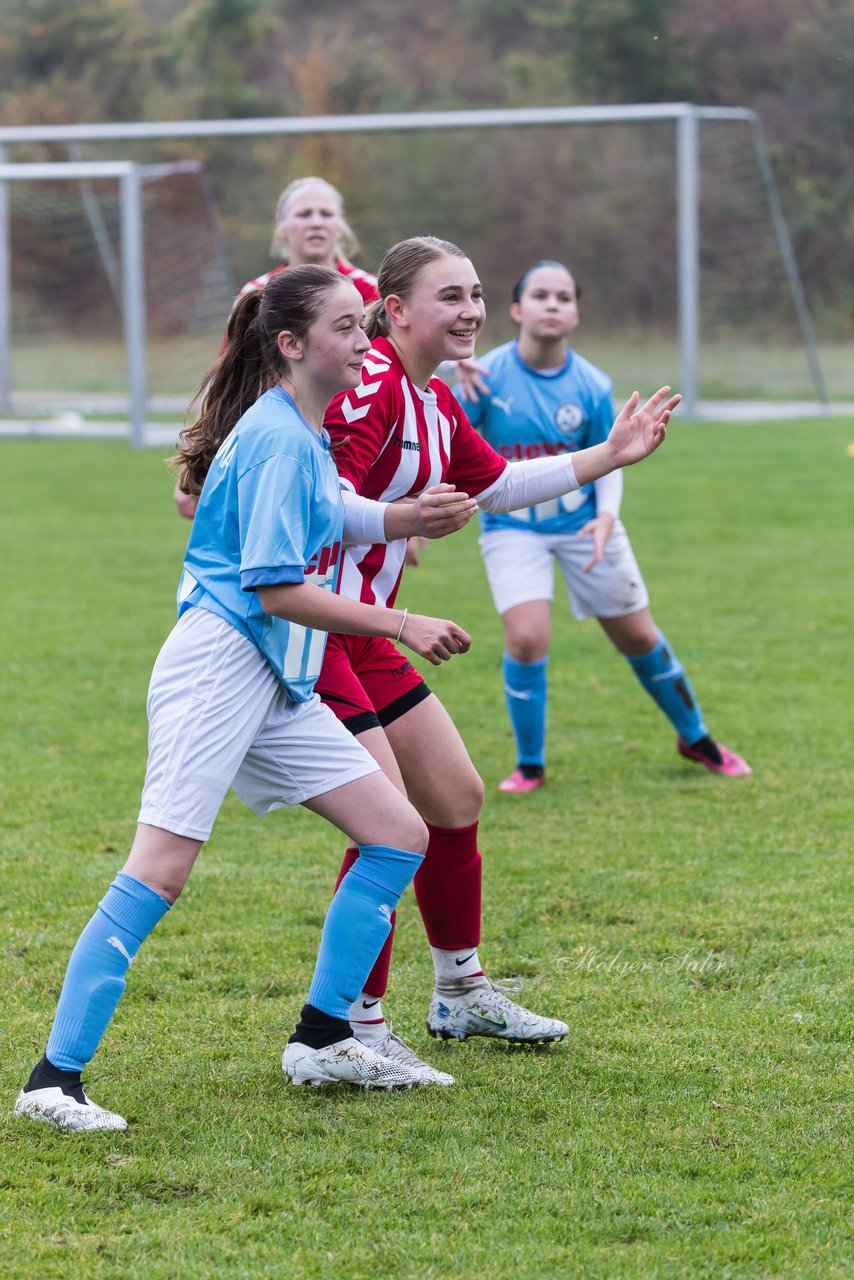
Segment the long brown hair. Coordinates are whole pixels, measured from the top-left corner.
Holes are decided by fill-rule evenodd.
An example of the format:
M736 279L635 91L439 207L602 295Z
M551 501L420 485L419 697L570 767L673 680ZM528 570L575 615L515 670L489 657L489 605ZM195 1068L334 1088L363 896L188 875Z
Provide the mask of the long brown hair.
M342 275L330 268L312 265L289 268L275 275L262 290L255 290L241 298L229 317L225 349L206 373L188 409L188 418L198 404L199 416L182 432L177 453L169 463L179 469L178 488L186 494L197 496L219 447L243 415L264 391L277 384L287 371L287 364L278 347L277 337L285 329L302 340L323 307L330 292L342 283Z
M410 295L420 273L424 267L443 256L467 257L463 250L453 243L431 236L409 238L394 245L385 254L378 272L378 290L381 298L366 309L365 327L368 338L390 335L390 322L385 307L385 299L393 294L405 299Z

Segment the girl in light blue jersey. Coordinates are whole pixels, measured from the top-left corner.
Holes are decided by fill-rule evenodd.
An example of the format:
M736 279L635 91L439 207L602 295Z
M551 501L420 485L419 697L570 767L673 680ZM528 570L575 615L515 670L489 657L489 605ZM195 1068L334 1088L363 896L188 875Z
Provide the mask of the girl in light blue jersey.
M650 614L647 592L619 513L623 476L617 471L564 497L505 515L483 514L481 547L492 594L505 629L504 681L506 700L517 749L517 765L498 789L519 794L544 784L548 663L554 562L563 572L575 618L594 617L676 730L679 753L714 772L734 777L751 774L748 763L711 738L686 673ZM579 321L577 284L565 265L546 260L528 270L515 287L510 314L519 327L518 339L490 351L481 361L489 388L472 399L459 395L472 422L495 449L511 461L570 453L604 441L614 417L609 378L565 344Z
M143 941L179 896L230 785L259 816L287 805L302 804L334 823L358 845L361 855L329 907L307 1002L283 1056L283 1071L295 1084L342 1081L367 1087L406 1087L425 1079L404 1064L391 1061L353 1040L347 1014L386 938L396 903L422 860L428 837L421 817L313 692L328 629L398 639L405 619L407 645L436 664L469 648L469 637L456 624L346 599L334 593L343 537L404 537L430 529L436 535L462 527L474 505L444 485L411 504L393 507L358 499L345 513L322 419L331 396L358 385L368 341L362 328L363 304L354 286L326 267L302 266L283 273L241 302L231 318L228 347L202 384L206 388L199 420L185 432L178 457L183 491L200 495L179 590L179 619L156 660L149 689L149 757L136 836L129 856L73 949L46 1052L18 1097L15 1113L66 1130L123 1130L124 1118L93 1104L82 1090L82 1071L94 1054L125 988L126 972Z

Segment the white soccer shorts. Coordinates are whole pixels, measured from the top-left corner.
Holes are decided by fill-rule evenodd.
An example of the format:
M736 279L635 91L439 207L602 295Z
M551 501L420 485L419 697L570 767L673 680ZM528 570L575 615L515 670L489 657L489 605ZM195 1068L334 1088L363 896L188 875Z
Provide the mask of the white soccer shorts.
M553 601L554 583L554 562L558 563L565 581L573 614L579 621L591 617L620 617L639 611L648 605L649 597L623 523L617 520L605 546L602 559L586 574L581 571L593 552L593 536L573 534L547 534L506 528L493 530L480 536L480 546L496 609L501 614L518 605L536 600Z
M277 808L295 805L379 770L376 762L315 695L306 703L290 702L267 660L254 644L221 618L197 606L184 613L162 647L153 670L148 694L149 756L138 821L193 839L207 840L229 786L261 817Z

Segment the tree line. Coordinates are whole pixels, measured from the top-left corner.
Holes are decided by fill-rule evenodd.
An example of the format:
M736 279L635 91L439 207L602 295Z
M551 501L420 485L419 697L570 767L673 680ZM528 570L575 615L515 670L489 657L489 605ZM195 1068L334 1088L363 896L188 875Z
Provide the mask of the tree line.
M0 32L0 121L19 124L241 117L489 107L682 101L753 108L762 119L808 292L828 323L845 333L854 313L854 0L674 0L434 0L429 4L396 0L199 0L80 0L74 6L54 0L2 0ZM412 201L465 174L446 172L446 148L419 144ZM321 137L300 143L300 162L318 169L343 164ZM250 167L266 154L260 145L242 150L245 172L231 175L234 182L251 181ZM223 146L219 160L235 168L235 150ZM270 210L265 206L253 215L266 231ZM353 161L344 177L360 182L359 164ZM214 147L204 159L216 171L218 155ZM387 197L405 206L405 191Z

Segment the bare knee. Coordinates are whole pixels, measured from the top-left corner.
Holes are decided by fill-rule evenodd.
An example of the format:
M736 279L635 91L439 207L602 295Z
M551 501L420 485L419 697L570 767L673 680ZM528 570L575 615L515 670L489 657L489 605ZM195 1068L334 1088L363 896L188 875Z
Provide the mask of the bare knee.
M130 853L123 869L125 873L140 881L172 905L181 894L203 842L184 837L146 824L139 824Z
M413 809L407 832L407 844L403 847L412 852L424 854L427 849L429 838L429 832L424 821L418 813Z
M429 837L429 832L424 821L414 808L410 808L410 813L394 824L394 831L386 834L383 842L397 848L418 854L426 853Z
M467 792L466 797L467 817L460 825L470 825L479 820L485 800L485 791L483 781L473 768L467 782Z
M644 609L635 613L614 618L598 618L599 622L609 639L622 654L633 657L642 656L652 651L659 642L659 632L648 610Z
M123 869L124 873L131 876L164 899L171 905L175 903L185 886L187 877L180 874L170 874L165 869L147 868L143 871L135 868L128 861Z
M502 615L507 653L517 662L528 663L539 661L547 655L549 647L551 630L551 603L546 600L534 600L509 608Z
M174 905L181 894L186 883L186 879L182 880L152 876L145 883L156 893L166 900L170 905ZM156 883L149 883L152 879Z
M448 790L441 798L434 796L430 805L422 808L423 815L433 825L452 830L472 825L478 821L482 810L485 797L484 785L478 773L471 767L455 778L453 788Z
M536 631L525 631L517 632L507 638L507 652L512 659L521 663L530 663L538 661L547 655L548 647L548 640Z

